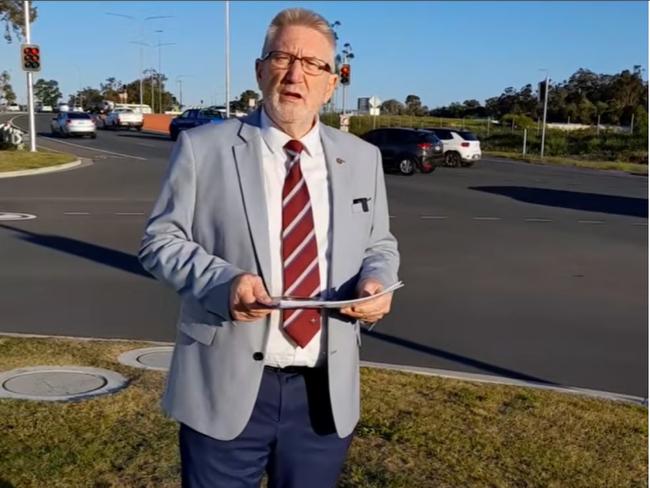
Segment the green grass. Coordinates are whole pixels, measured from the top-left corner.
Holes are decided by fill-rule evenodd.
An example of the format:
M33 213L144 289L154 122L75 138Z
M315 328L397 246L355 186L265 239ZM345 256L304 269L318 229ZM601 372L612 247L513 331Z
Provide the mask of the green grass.
M48 152L43 151L31 152L23 150L0 150L0 172L16 171L41 168L46 167L60 165L66 163L73 162L79 158L71 154Z
M490 156L503 157L535 164L545 164L595 169L604 170L614 170L627 172L633 174L648 175L648 165L644 164L633 163L612 161L595 161L578 159L569 157L545 156L544 159L533 155L522 155L521 153L505 151L484 151L483 156Z
M362 416L339 486L344 488L513 487L646 487L648 443L647 410L643 407L545 391L515 387L481 384L365 368L362 372ZM115 394L73 403L36 402L0 399L0 487L121 487L142 487L163 488L179 486L179 462L176 424L159 413L158 402L164 383L164 373L131 368L118 363L115 358L124 351L151 344L0 337L0 371L26 366L72 364L113 369L129 378L129 387Z

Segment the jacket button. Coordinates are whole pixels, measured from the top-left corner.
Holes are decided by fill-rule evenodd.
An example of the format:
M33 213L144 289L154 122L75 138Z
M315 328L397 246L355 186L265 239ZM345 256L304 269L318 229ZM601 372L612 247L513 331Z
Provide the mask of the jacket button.
M253 359L257 361L260 361L264 359L264 354L261 352L255 352L253 355Z

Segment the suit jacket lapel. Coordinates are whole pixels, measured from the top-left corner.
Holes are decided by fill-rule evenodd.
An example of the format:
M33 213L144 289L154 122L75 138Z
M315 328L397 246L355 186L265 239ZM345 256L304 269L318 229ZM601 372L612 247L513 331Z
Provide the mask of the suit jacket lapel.
M348 154L342 153L340 145L337 145L333 138L333 130L321 123L321 139L329 176L331 201L331 241L332 250L330 262L328 290L331 290L332 283L340 281L344 271L342 266L345 261L343 258L346 252L344 247L346 240L340 237L346 232L345 227L350 223L346 217L350 211L351 199L349 181L351 175L349 163L345 163Z
M244 142L233 147L249 230L252 238L258 264L260 268L260 273L268 289L270 284L271 270L271 258L270 260L267 210L264 185L263 168L263 161L261 147L261 140L259 132L259 110L242 120L242 126L239 133Z

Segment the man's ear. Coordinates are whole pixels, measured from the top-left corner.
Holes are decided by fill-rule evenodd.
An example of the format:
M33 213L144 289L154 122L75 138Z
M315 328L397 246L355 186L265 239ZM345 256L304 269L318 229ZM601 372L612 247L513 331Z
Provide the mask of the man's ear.
M261 84L260 86L261 78L261 74L262 64L261 60L257 59L255 62L255 68L256 78L258 85L258 86L261 90Z
M338 83L339 79L338 75L334 74L332 74L329 78L325 96L324 103L327 103L332 97L335 89Z

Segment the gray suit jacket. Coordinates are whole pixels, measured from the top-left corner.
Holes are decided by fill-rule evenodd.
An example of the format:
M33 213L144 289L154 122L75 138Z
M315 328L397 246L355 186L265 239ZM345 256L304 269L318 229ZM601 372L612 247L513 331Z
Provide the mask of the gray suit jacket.
M174 149L161 192L146 228L139 255L142 265L160 280L172 286L182 297L177 338L162 404L168 415L200 432L220 440L234 439L244 429L250 417L258 392L264 365L262 357L268 332L268 319L247 323L233 322L229 310L229 293L232 279L243 272L258 274L268 283L270 272L269 240L262 167L261 141L258 111L241 120L231 120L219 125L205 125L182 133ZM330 180L332 248L328 288L330 298L353 298L357 280L373 276L386 286L396 281L399 259L396 241L389 231L389 219L381 159L378 149L354 136L321 124L321 136ZM359 324L333 311L323 320L327 331L327 362L332 410L338 434L342 437L351 433L359 418ZM368 197L368 210L353 200Z

